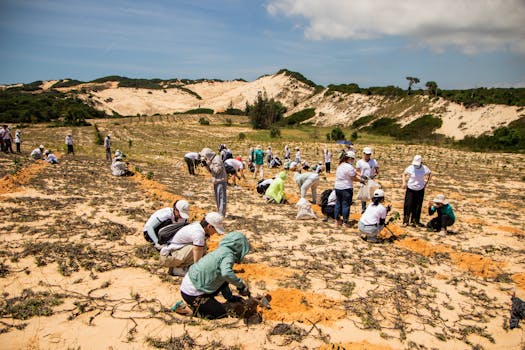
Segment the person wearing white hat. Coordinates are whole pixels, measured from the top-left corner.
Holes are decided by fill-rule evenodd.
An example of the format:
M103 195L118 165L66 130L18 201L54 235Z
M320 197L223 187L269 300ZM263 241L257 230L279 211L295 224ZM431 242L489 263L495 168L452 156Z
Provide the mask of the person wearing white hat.
M16 151L17 153L21 153L21 132L20 130L16 130L15 134L15 138L14 140L16 147Z
M263 168L264 160L264 152L262 149L261 145L257 145L253 153L253 161L255 168L253 177L256 178L258 173L259 173L259 180L265 179L264 178L264 166Z
M202 258L206 252L206 242L209 237L215 233L224 234L223 216L216 212L209 212L200 222L196 222L182 227L175 234L160 251L160 256L159 261L162 266L168 267L168 274L175 276L184 276L190 265L194 264Z
M203 148L200 153L201 158L205 159L205 167L211 174L215 198L218 212L225 217L226 216L227 198L227 175L225 167L221 157L209 148Z
M385 226L386 216L392 207L388 206L386 208L383 204L385 195L383 190L379 189L376 189L373 194L372 199L372 203L368 205L365 211L359 220L358 227L362 234L361 238L366 241L372 243L379 243L380 241L378 234L382 231Z
M296 146L295 149L296 152L295 155L294 161L297 163L301 163L301 155L300 148Z
M427 223L427 227L439 233L440 236L442 237L446 236L447 232L447 227L453 225L455 221L455 215L452 206L448 202L443 194L439 194L433 199L428 203L428 212L429 216L433 215L437 212L437 217L433 218Z
M39 147L34 149L30 154L31 158L36 160L43 159L44 159L44 145L40 145Z
M336 170L336 178L334 186L336 193L336 197L337 199L334 211L334 217L337 227L341 226L341 224L346 227L352 227L349 223L350 208L353 196L353 181L361 181L361 179L357 174L352 164L356 157L354 152L350 151L342 156L339 164ZM342 215L342 220L341 222L340 215Z
M422 163L422 155L416 155L413 159L412 164L406 168L402 176L402 188L406 190L404 201L403 226L406 226L410 224L414 226L425 227L420 221L421 211L426 187L431 179L431 172L429 168Z
M330 173L331 169L331 161L332 155L331 151L325 148L323 151L324 160L326 173Z
M73 139L71 134L67 134L65 139L65 143L67 147L67 154L73 154L74 156Z
M188 222L190 204L185 200L178 200L174 202L173 207L168 207L160 209L153 213L147 221L143 228L144 238L148 241L153 243L158 250L162 249L158 242L158 233L160 229L168 225L176 223Z
M356 166L356 171L361 177L365 182L369 179L374 179L379 173L379 167L378 163L376 159L371 158L372 153L372 149L369 147L365 147L363 150L363 158L357 161ZM362 214L366 209L366 201L361 201ZM364 184L361 185L364 186Z

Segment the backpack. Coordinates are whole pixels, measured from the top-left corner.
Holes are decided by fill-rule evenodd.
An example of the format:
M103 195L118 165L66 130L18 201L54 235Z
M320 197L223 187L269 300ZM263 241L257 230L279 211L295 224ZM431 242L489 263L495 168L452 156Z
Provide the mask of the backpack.
M330 195L333 190L332 189L328 189L324 191L323 191L321 195L321 197L320 206L323 207L327 206L328 202L328 199Z
M189 224L186 222L180 222L182 223L177 223L168 225L160 229L158 233L158 240L161 245L168 243L175 235L179 230Z

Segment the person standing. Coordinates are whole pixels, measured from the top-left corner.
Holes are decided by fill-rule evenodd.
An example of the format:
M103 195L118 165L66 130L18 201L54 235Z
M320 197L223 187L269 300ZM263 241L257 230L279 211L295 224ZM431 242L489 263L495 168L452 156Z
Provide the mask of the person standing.
M221 157L216 155L216 153L209 148L203 148L200 154L206 161L206 165L205 166L212 175L212 180L216 202L218 212L224 217L226 217L227 195L227 175L225 167Z
M324 155L325 169L326 173L330 173L331 169L331 162L332 154L330 150L326 149L324 149Z
M290 160L291 152L289 145L285 145L284 152L284 160L286 161Z
M371 158L372 153L372 149L369 147L365 147L363 150L363 158L357 161L356 166L356 171L365 182L369 179L374 179L379 173L379 166L377 160ZM366 205L367 201L361 201L362 214L364 213L367 207ZM365 184L360 185L365 187Z
M21 153L21 134L20 130L16 130L15 135L15 139L16 151L17 153Z
M65 137L65 141L67 148L67 154L72 154L74 155L73 143L73 139L71 134L67 134L66 139Z
M336 192L336 197L337 199L334 211L334 217L337 227L341 226L342 223L344 227L352 227L349 223L350 208L353 196L353 181L361 181L352 165L352 164L355 159L355 153L350 151L346 153L341 157L340 162L336 170L336 178L334 187ZM340 216L342 214L342 221L341 223Z
M431 178L431 172L429 168L422 163L422 155L416 155L413 159L412 164L406 168L402 176L402 189L406 189L404 201L403 226L406 226L410 224L414 226L425 227L420 221L421 212L425 191Z
M9 152L14 153L12 146L12 137L10 127L9 129L8 125L3 125L3 133L2 138L3 142L4 152L7 153Z
M190 266L200 260L206 254L206 240L215 233L224 234L223 218L218 212L211 212L206 215L204 219L199 222L195 222L180 228L177 232L160 251L159 261L161 265L168 268L168 274L175 276L184 276Z
M108 133L104 140L104 146L106 154L106 161L107 159L110 163L112 161L111 150L111 135L109 134Z
M190 152L185 154L184 159L187 165L188 169L190 175L195 175L195 168L198 162L200 157L198 153L196 152Z
M266 159L267 167L270 168L271 166L271 162L273 158L273 154L271 146L268 146L267 148L266 155Z
M295 156L295 160L294 158L295 163L300 164L301 162L301 153L299 147L295 147L295 152L296 150Z
M254 163L255 167L254 176L252 177L256 178L259 171L259 178L261 181L264 177L264 166L263 168L264 160L264 152L262 149L261 145L257 145L256 149L254 151Z

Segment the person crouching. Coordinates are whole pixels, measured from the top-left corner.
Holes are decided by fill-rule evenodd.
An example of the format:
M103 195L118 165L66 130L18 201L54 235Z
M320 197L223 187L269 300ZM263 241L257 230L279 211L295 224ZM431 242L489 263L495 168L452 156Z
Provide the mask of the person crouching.
M445 237L447 233L447 227L453 225L455 221L455 216L452 207L446 200L445 196L442 194L436 196L433 200L428 202L428 214L432 215L436 212L438 216L432 219L427 223L427 227L437 232L439 231L439 236Z
M380 239L378 236L385 226L386 215L390 211L391 207L389 206L385 207L382 203L385 195L383 190L378 189L374 191L371 204L369 204L359 221L358 226L359 229L362 234L361 238L370 243L380 243Z

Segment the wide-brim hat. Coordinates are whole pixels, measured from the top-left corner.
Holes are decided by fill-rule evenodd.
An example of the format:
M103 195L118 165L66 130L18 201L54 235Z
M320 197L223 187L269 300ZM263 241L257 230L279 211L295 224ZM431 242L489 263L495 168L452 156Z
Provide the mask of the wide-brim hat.
M441 204L445 205L449 203L448 202L443 194L439 194L441 195L437 195L432 201L432 202Z

